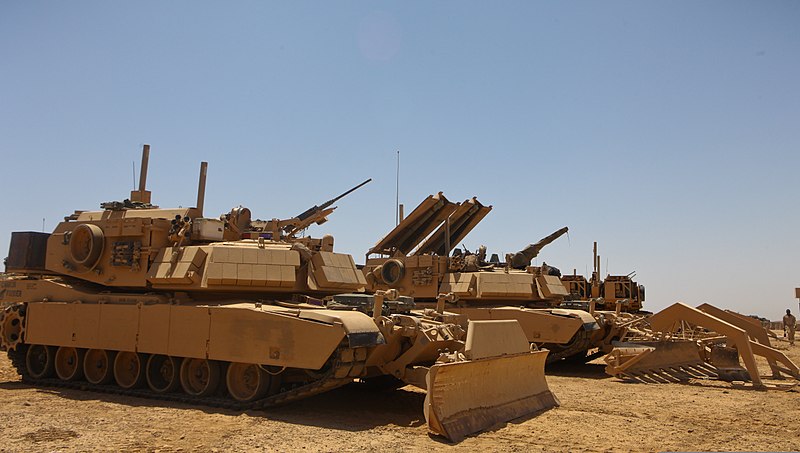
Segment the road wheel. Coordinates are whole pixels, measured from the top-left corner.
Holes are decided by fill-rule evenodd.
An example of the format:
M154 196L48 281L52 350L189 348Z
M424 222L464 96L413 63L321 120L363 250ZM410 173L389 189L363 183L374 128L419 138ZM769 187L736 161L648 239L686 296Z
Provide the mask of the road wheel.
M113 368L114 358L114 352L100 349L90 349L84 354L83 365L83 369L87 382L94 384L109 384L114 378Z
M83 362L84 350L72 347L61 346L57 350L55 356L55 370L56 374L61 380L68 381L80 380L83 376Z
M26 354L26 368L30 377L36 379L51 377L54 372L54 363L55 349L54 347L39 345L31 345Z
M119 386L125 389L140 388L145 381L144 364L143 358L139 353L127 351L117 352L114 362L114 376L115 380Z
M226 375L226 383L228 391L235 400L243 402L248 402L256 400L267 394L271 386L272 377L259 366L255 364L231 363L228 367Z
M218 362L205 359L193 359L187 358L183 360L180 369L180 382L183 389L187 394L195 396L208 396L214 393L219 385L220 377L220 368Z
M148 359L146 368L147 370L146 377L149 388L158 393L167 393L175 391L180 384L180 370L181 362L179 358L164 355L154 354Z

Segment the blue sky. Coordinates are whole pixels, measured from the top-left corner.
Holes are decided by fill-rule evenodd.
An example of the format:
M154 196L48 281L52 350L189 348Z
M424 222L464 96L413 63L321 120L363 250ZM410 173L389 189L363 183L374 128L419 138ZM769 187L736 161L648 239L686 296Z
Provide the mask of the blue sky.
M495 209L464 241L470 249L482 244L501 254L514 251L566 224L571 233L545 249L539 258L566 271L591 269L591 241L599 241L603 267L623 275L635 270L648 289L646 307L654 311L679 300L695 305L704 302L777 319L786 308L797 308L800 209L798 205L800 145L800 3L785 1L715 2L227 2L3 2L0 6L0 126L4 215L0 220L0 250L6 253L10 231L50 229L75 209L96 209L99 202L127 197L133 183L131 161L138 165L142 143L152 144L149 188L159 206L193 205L200 160L210 161L206 214L215 216L241 203L261 218L291 217L371 176L375 181L343 201L329 223L310 232L335 235L338 249L363 261L363 253L394 226L395 152L401 151L400 200L410 210L427 195L441 190L453 201L475 196Z

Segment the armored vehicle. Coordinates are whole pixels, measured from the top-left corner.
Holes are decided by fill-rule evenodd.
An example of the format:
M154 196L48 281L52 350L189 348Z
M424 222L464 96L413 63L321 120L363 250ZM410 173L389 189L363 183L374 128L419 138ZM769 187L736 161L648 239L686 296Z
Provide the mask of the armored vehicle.
M540 266L531 266L531 262L545 246L568 231L565 227L513 254L508 254L502 262L496 254L486 260L486 248L482 246L474 253L453 248L493 209L472 198L460 203L451 202L440 192L428 197L367 253L364 271L368 291L395 289L401 294L414 297L419 305L433 307L465 315L471 320L515 320L520 323L529 342L550 349L549 361L572 356L584 356L608 334L593 315L585 311L555 308L569 294L559 278L560 271L544 263Z
M491 209L473 198L461 203L452 203L440 193L428 197L368 252L364 271L368 289L379 293L389 288L416 298L417 305L436 307L436 312L454 312L464 314L471 320L518 320L529 342L552 349L547 360L561 358L586 359L606 355L607 374L638 382L683 382L698 378L718 378L737 381L751 380L753 387L765 388L753 356L759 355L766 359L775 378L781 378L781 372L800 380L799 368L781 352L770 347L767 331L750 318L705 304L695 309L679 303L653 315L624 312L623 307L634 298L643 299L643 288L632 289L631 279L607 277L604 285L600 285L599 258L595 249L593 286L583 286L587 310L540 308L563 303L569 291L557 280L560 272L544 263L539 267L529 265L542 248L568 231L563 228L513 254L507 254L503 263L496 255L486 260L486 249L482 246L474 253L463 250L456 252L451 246L460 242ZM599 352L587 356L587 350L595 348ZM771 387L792 388L794 384Z
M587 304L590 300L594 300L599 309L610 310L615 310L619 301L621 310L627 312L638 312L642 309L645 298L645 287L637 283L633 280L634 271L626 275L607 275L604 280L600 278L600 257L597 252L597 241L593 247L594 252L593 263L593 272L588 280L574 269L572 275L565 275L560 278L570 294L566 297L567 305L577 302L583 302Z
M12 234L1 298L6 307L0 317L0 343L25 381L38 385L59 385L235 408L263 408L315 395L358 380L387 377L428 390L424 410L430 430L454 440L501 422L558 404L545 382L543 369L547 351L532 350L517 322L471 322L466 326L444 311L412 312L413 299L397 297L396 291L377 291L372 295L346 293L363 289L367 282L350 255L334 252L332 235L316 238L300 236L310 225L324 223L340 196L290 219L254 220L249 209L240 206L219 217L203 217L207 163L202 163L196 207L163 209L151 204L151 194L145 188L149 155L148 145L144 146L139 187L125 201L102 203L100 211L75 211L49 234L25 232Z

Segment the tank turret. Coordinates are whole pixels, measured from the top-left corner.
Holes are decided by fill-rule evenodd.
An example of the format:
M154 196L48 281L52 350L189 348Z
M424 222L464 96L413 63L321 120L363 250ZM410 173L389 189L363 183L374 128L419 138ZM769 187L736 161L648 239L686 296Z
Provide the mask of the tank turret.
M151 193L145 189L150 146L144 145L139 189L132 192L130 199L101 203L101 211L78 211L61 222L47 239L43 271L109 287L129 288L151 288L166 291L213 292L306 293L322 295L362 289L365 282L350 256L333 252L333 237L316 239L308 237L299 238L295 235L313 223L323 223L335 208L330 205L370 181L366 181L319 207L315 206L297 217L285 220L252 221L249 208L237 207L217 218L203 218L203 208L207 163L202 162L196 207L163 209L151 204ZM12 242L10 256L20 255L17 248L25 244ZM11 267L9 271L26 272L27 268Z

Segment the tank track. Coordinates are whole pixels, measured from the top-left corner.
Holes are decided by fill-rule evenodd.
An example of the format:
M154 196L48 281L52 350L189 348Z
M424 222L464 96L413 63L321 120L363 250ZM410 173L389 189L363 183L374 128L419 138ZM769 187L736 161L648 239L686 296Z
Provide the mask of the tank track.
M354 381L352 377L339 378L335 377L336 367L332 367L319 379L311 383L294 388L250 402L239 402L229 398L218 396L199 397L177 392L169 393L156 393L147 388L124 389L112 384L92 384L86 381L66 381L56 378L33 379L27 372L25 360L28 345L21 345L13 351L8 351L8 355L14 367L21 376L24 383L40 386L62 388L66 388L103 393L138 397L189 404L215 407L240 411L249 410L260 410L285 404L313 396L345 385Z
M545 344L544 347L550 349L550 352L547 357L546 363L552 363L559 360L569 358L584 353L584 355L593 347L592 340L589 334L585 329L581 328L573 337L570 342L566 346L558 345L549 345Z

